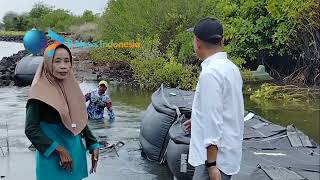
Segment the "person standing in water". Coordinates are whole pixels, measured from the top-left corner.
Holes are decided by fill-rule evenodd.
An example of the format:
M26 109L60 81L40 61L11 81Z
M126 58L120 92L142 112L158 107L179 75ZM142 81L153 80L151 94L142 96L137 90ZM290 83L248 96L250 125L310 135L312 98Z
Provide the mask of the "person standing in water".
M85 103L85 99L77 81L74 76L72 69L72 57L69 48L63 44L57 43L50 46L54 48L53 56L49 56L49 48L45 49L43 62L39 66L32 83L27 102L26 109L26 114L25 133L28 138L36 148L36 180L78 180L86 178L88 175L86 152L87 148L91 154L91 160L92 164L90 173L96 172L100 146L87 125L87 115ZM84 137L86 144L86 148L82 142L82 137Z
M88 116L89 120L94 120L103 121L104 117L104 108L107 108L108 112L109 119L109 123L113 123L115 119L115 115L112 106L112 102L110 97L107 91L108 87L108 83L103 80L99 82L99 84L98 89L95 90L86 94L85 96L86 102L89 101L89 104L87 108Z

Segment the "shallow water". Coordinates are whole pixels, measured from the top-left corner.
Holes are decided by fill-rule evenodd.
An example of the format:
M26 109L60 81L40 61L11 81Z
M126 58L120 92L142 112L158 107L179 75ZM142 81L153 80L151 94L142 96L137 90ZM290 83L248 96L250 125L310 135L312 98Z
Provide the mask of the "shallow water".
M19 52L17 51L23 50L25 49L23 44L21 43L12 42L8 42L0 41L0 62L3 57L7 57L13 55L13 54Z
M145 180L158 179L162 180L171 179L170 175L165 166L161 166L156 163L151 163L142 157L138 141L141 117L149 102L150 94L151 93L133 90L127 87L111 86L110 93L113 101L113 105L116 115L116 119L112 126L109 125L107 120L103 123L90 123L90 126L96 136L107 136L108 142L113 143L121 140L126 145L116 151L118 152L113 151L108 153L102 153L97 174L89 177L88 179L104 179L107 177L111 179L117 178L119 180L128 178L133 179ZM0 153L0 175L4 175L9 179L34 179L35 165L34 152L31 152L26 148L31 144L24 134L25 106L29 87L22 88L12 87L0 88L0 137L4 137L6 133L5 123L7 122L9 130L10 155L5 157ZM82 82L80 86L84 93L89 92L97 87L96 82ZM1 145L5 145L2 140ZM24 167L28 164L31 164L27 167ZM22 161L26 163L18 163ZM12 171L14 168L15 172Z

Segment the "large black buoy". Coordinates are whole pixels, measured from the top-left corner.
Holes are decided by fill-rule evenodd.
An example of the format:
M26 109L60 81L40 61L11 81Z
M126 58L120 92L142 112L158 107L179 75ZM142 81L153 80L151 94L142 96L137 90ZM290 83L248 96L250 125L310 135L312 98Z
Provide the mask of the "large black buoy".
M32 82L35 74L39 65L43 60L43 56L34 56L28 55L30 56L23 57L17 64L15 70L15 84L19 86L26 86L31 85Z

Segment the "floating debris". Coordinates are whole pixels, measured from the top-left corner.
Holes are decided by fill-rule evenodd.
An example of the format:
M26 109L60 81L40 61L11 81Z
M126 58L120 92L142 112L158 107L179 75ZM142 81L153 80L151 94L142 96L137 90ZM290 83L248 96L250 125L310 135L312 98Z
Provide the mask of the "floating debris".
M120 141L119 141L115 144L109 144L108 146L100 148L100 153L106 153L115 152L118 157L119 157L118 150L120 148L124 146L125 144L124 142Z

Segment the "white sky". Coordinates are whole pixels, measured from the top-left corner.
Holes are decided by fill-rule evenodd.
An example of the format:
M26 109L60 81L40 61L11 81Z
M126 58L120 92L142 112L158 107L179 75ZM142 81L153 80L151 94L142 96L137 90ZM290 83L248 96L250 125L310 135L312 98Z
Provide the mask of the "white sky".
M48 5L55 6L55 8L60 8L69 10L73 13L77 15L81 15L86 9L88 10L92 10L94 14L97 13L102 13L105 8L107 4L108 0L0 0L0 22L2 22L2 19L6 12L11 11L12 11L16 12L20 14L21 13L30 11L33 5L38 2L43 2Z

